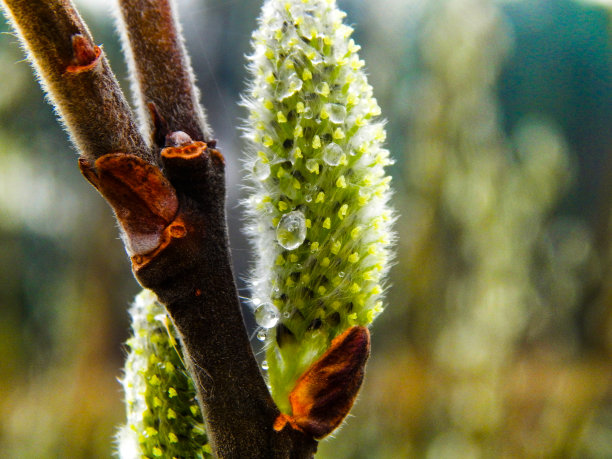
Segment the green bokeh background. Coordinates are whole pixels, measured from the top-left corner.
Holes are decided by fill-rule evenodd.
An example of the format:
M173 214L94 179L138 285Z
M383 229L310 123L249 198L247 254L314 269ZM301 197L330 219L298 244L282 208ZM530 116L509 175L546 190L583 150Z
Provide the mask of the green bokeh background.
M483 0L338 0L354 30L388 128L388 146L396 162L390 171L394 178L398 254L391 278L386 311L372 327L373 352L361 397L346 425L320 446L320 458L423 458L551 457L612 458L612 293L610 286L610 215L612 183L612 43L610 15L604 5L566 0L528 0L497 3ZM119 382L129 327L127 306L139 289L132 276L110 209L78 173L75 153L45 100L14 37L4 23L0 40L0 456L14 458L94 458L111 456L115 428L124 418ZM205 107L227 162L229 219L234 262L240 286L253 256L240 231L241 140L237 129L245 115L237 104L246 79L245 58L261 3L249 0L181 0L180 13ZM102 44L122 85L130 90L110 10L77 2L97 42ZM526 186L504 187L527 175ZM250 330L256 329L247 306L244 313Z

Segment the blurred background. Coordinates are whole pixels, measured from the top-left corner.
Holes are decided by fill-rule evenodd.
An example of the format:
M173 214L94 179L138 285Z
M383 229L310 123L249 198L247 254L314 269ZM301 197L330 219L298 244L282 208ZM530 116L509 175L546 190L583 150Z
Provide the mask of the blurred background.
M612 196L612 4L571 0L531 0L496 2L489 0L337 0L354 30L388 128L388 146L394 157L394 205L398 212L398 253L392 273L386 311L373 326L373 354L360 400L343 428L321 444L319 458L612 458L612 249L610 245ZM112 455L114 430L125 419L119 382L129 327L126 307L139 289L132 276L110 209L78 173L75 152L44 99L14 36L6 32L0 38L0 456L10 458L103 458ZM181 18L209 118L228 163L228 205L233 255L240 286L253 256L240 231L241 140L237 129L245 113L236 105L245 86L245 58L261 2L249 0L179 0ZM77 4L127 92L129 86L108 2L79 0ZM255 329L249 310L246 322Z

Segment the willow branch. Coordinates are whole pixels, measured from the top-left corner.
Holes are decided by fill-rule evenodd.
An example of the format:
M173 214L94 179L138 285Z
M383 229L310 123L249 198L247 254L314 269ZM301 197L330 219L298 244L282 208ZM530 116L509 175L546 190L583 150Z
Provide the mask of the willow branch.
M160 126L155 126L156 117L151 117L145 108L153 104L165 122L169 131L184 131L194 140L209 140L211 132L206 122L204 111L199 102L199 96L189 58L184 45L180 25L177 19L176 10L173 0L119 0L120 24L124 46L132 78L143 125L154 137ZM164 137L158 135L152 142L160 144Z
M167 0L119 0L124 27L125 46L141 105L153 107L149 128L153 130L153 144L166 147L161 154L166 176L175 190L180 210L164 231L160 244L152 254L135 254L132 258L134 272L141 284L153 290L165 305L181 337L191 374L194 378L212 447L219 457L285 457L292 448L286 433L279 436L271 427L279 413L268 391L252 352L242 317L232 270L224 210L225 194L224 160L219 152L201 141L209 134L195 88L193 74L183 43L172 2ZM153 197L147 196L144 201L151 202ZM119 203L128 207L131 203Z
M82 155L91 159L116 151L128 152L154 163L153 157L138 130L131 111L101 49L95 45L89 31L70 1L66 0L3 0L5 11L21 38L43 86Z
M228 243L224 220L224 160L218 151L201 142L194 142L182 146L168 147L162 151L162 160L167 177L176 191L179 201L179 210L175 218L164 230L161 245L152 253L132 256L133 271L142 285L153 290L165 305L181 337L188 367L194 379L203 411L209 439L216 456L224 458L268 458L311 457L316 449L316 442L307 436L288 428L279 433L273 431L273 424L279 412L269 394L252 353L244 325L229 260Z
M142 100L152 106L154 139L153 154L137 131L130 111L100 48L94 45L91 35L68 0L3 0L9 17L20 35L56 107L83 155L79 161L82 173L110 203L121 226L135 276L142 285L153 290L165 305L181 337L187 364L195 382L214 454L224 458L310 458L318 445L312 437L288 425L278 432L273 426L279 412L268 391L253 355L244 325L232 272L225 218L224 159L211 142L198 141L208 136L203 114L198 104L191 71L170 5L166 0L122 3Z

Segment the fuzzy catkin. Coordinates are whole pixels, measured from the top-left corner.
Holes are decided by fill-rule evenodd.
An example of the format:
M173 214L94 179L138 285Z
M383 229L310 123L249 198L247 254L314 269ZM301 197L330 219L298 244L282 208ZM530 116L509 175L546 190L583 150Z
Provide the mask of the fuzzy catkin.
M127 343L130 349L125 366L125 374L122 380L126 400L127 424L121 428L118 434L118 454L123 459L164 457L169 458L176 457L213 458L208 443L201 412L195 398L196 393L194 384L184 365L176 333L164 308L158 301L154 293L145 289L136 298L130 309L133 333Z
M388 206L390 177L385 174L384 167L390 164L389 152L381 146L385 139L384 122L377 120L380 110L363 70L364 63L357 54L360 48L351 38L352 28L342 23L345 15L332 0L267 0L264 5L258 28L252 36L253 52L248 60L252 82L243 100L249 114L244 133L250 147L245 161L249 196L246 200L248 215L247 229L258 255L250 280L257 321L263 328L258 335L266 344L266 366L273 396L281 411L290 413L288 395L298 378L328 347L332 339L350 326L370 324L383 309L383 280L389 265L393 214Z

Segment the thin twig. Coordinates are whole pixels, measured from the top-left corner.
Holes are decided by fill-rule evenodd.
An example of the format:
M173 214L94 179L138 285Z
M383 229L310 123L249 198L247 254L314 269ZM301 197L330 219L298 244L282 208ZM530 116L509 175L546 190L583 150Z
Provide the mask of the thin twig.
M122 30L124 50L127 57L142 124L154 137L155 133L154 121L146 108L152 103L165 121L170 132L179 131L186 132L193 140L204 141L209 140L211 133L206 121L204 111L199 102L199 96L189 58L184 46L180 25L177 19L174 0L119 0L120 20L123 24Z

